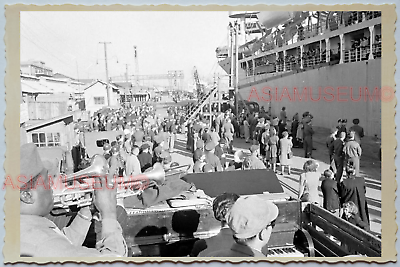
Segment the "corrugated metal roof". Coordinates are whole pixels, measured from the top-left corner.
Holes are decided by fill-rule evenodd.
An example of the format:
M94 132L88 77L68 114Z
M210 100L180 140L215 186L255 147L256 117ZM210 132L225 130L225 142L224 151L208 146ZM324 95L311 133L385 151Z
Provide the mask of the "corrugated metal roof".
M79 91L78 90L78 89L73 86L72 86L67 83L44 80L36 81L38 80L21 80L21 89L23 93L30 93L51 94L64 93L73 94Z
M73 118L74 113L73 112L69 112L60 116L45 120L35 121L29 121L29 125L25 127L25 130L28 132L35 129L42 127L46 125L52 124L68 118L71 117Z
M34 81L22 80L21 83L21 91L24 93L34 93L49 94L53 94L54 92L55 91L50 88L48 88L39 83L40 82Z

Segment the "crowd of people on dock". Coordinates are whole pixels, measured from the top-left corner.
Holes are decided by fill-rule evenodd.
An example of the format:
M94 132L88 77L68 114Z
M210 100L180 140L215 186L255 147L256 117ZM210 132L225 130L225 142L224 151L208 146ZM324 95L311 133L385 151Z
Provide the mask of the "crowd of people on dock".
M329 151L330 163L330 168L324 172L324 181L321 186L321 173L317 171L318 167L317 161L312 159L314 129L312 125L313 115L308 112L304 112L300 121L298 113L293 116L289 130L285 106L283 107L278 117L271 117L266 114L240 114L238 119L229 111L217 114L211 122L199 114L197 119L188 123L187 128L187 150L193 151L194 172L198 173L205 172L228 171L240 169L270 169L280 175L284 174L285 168L291 175L291 160L293 156L292 147L298 148L303 147L304 151L304 158L308 158L303 167L303 172L300 176L298 197L300 200L319 204L333 213L344 218L351 218L349 214L344 212L349 205L356 205L362 220L356 223L364 229L369 229L369 221L368 210L365 195L365 180L360 175L361 140L364 136L363 128L359 124L359 119L354 119L351 127L347 129L347 119L338 119L338 125L331 130L331 134L327 137L326 144ZM234 137L244 138L249 145L249 153L245 153L241 150L233 151L232 146ZM320 202L318 187L322 187L323 197L323 203ZM234 155L233 160L228 160L228 154ZM277 163L281 166L281 170L277 170Z
M220 112L208 118L200 114L193 120L184 121L186 109L177 107L169 108L167 118L158 118L153 107L145 105L131 109L121 109L105 113L99 112L93 115L93 130L121 130L125 134L119 136L109 144L104 144L104 155L109 161L111 170L116 174L123 175L137 175L158 164L167 170L171 167L175 141L178 133L185 133L187 138L186 149L192 152L193 162L193 172L198 173L254 169L269 169L282 176L287 171L290 176L293 155L292 148L304 148L304 158L312 158L314 130L312 126L313 115L308 112L303 112L301 121L297 112L290 121L287 116L284 106L278 116L271 116L263 110L253 113L241 113L237 118L230 109L225 112ZM360 176L361 141L364 136L364 132L357 119L353 119L353 125L347 129L347 119L339 119L337 127L332 128L331 133L326 140L326 145L329 151L330 169L323 174L328 182L332 179L337 183L326 182L320 183L321 174L317 172L317 164L315 160L307 161L303 169L304 173L300 176L298 198L303 201L307 201L321 204L318 195L318 186L323 187L323 207L336 214L339 210L343 211L343 196L339 195L345 191L343 184L352 177L360 177L356 181L364 181L356 186L359 195L364 195L363 200L353 199L362 215L363 221L369 224L368 209L364 207L365 197L365 181ZM233 144L234 138L244 138L249 145L249 151L233 150ZM94 126L96 121L100 122L98 127ZM328 202L329 197L335 199Z
M313 116L308 112L303 113L301 121L297 112L290 121L284 107L278 116L271 116L263 110L247 114L243 112L237 117L229 110L207 118L200 114L195 119L186 121L186 110L178 107L170 108L166 118L157 117L155 107L145 104L132 108L109 110L101 110L93 115L89 124L76 124L76 146L82 146L82 132L93 131L118 131L122 132L115 139L103 144L103 156L107 160L110 176L133 176L153 170L162 169L166 172L179 165L172 161L177 133L185 133L187 137L186 149L192 152L193 160L193 172L198 173L239 170L270 169L279 174L283 174L286 168L291 175L292 147L304 147L304 157L308 159L304 164L299 180L298 200L318 204L334 214L365 230L369 230L369 216L365 193L365 179L359 176L359 162L362 150L360 144L364 134L358 119L353 120L353 126L347 129L345 119L340 119L326 142L331 161L330 168L323 173L325 179L320 183L321 175L318 171L318 162L312 158L313 145L312 138L314 132L312 125ZM264 256L269 253L261 250L267 244L279 212L278 208L271 202L255 197L240 197L234 194L223 194L214 199L213 206L214 215L221 223L222 231L214 239L198 240L186 255L193 256ZM104 221L102 245L106 250L96 249L78 251L81 247L75 244L67 245L59 238L54 239L45 246L36 246L35 240L43 238L37 235L28 233L32 231L31 218L40 225L39 230L46 233L55 226L42 217L51 211L50 206L36 206L28 194L32 188L21 190L21 243L25 250L20 250L28 255L41 255L45 249L60 255L127 255L120 227L115 217L115 205L145 208L187 190L193 190L193 185L178 178L179 183L172 186L165 184L149 189L142 196L117 201L111 193L95 193L102 197L104 201L94 203L104 217L110 219ZM21 146L21 173L34 177L54 169L41 162L34 143ZM88 228L93 218L90 209L83 208L78 212L77 223L70 226ZM249 145L249 151L233 150L233 138L244 138ZM254 224L244 225L237 218L254 220ZM65 240L74 240L75 236L67 236L72 230L66 230ZM319 186L323 194L323 203L320 203ZM224 239L224 244L216 249L212 244L219 244ZM64 251L55 248L63 243ZM282 166L279 172L276 166ZM39 199L39 194L32 197Z

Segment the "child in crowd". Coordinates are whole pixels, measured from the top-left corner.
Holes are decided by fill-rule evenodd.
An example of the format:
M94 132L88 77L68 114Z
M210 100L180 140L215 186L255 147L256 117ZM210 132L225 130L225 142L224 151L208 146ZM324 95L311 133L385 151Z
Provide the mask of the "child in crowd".
M368 228L368 224L365 222L361 220L361 218L358 214L358 209L355 203L351 201L349 201L343 204L343 213L342 218L347 221L363 229L363 230L367 230Z
M322 181L321 186L321 190L323 194L323 208L326 209L335 215L339 217L340 205L337 183L335 179L335 175L334 174L331 170L327 169L328 170L325 170L323 174L325 179Z

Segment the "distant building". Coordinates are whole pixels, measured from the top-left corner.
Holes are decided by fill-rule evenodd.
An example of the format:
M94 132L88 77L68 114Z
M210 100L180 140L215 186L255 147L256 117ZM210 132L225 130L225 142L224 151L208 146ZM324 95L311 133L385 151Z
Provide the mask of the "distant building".
M21 74L24 74L39 77L39 76L43 76L52 77L53 75L53 69L46 66L45 67L45 62L41 61L29 61L25 62L21 62L20 65L20 70Z
M74 137L74 112L70 112L63 115L49 119L40 121L35 121L27 122L21 129L21 137L25 135L25 138L21 139L21 144L33 142L39 147L45 147L64 146L70 149L73 145Z
M51 118L60 116L68 112L78 110L84 110L83 90L84 84L76 81L72 81L69 79L57 79L53 77L46 77L44 76L38 77L25 74L21 74L21 89L20 124L30 120L46 120Z
M101 108L109 106L108 103L107 88L107 84L102 81L98 80L93 83L84 89L85 106L87 111L88 111L92 114ZM116 107L120 106L120 89L112 84L108 84L112 89L112 93L110 99L110 107Z

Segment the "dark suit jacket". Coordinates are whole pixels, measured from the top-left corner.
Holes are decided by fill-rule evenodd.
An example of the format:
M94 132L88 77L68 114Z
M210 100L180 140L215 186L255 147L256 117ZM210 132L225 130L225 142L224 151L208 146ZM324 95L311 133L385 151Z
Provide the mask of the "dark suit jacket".
M369 215L368 208L366 200L366 190L365 181L363 177L355 177L351 178L348 178L341 182L339 188L339 193L340 199L342 204L351 201L355 203L359 210L359 214L362 221L367 223L369 226ZM369 230L369 227L366 229Z
M337 139L333 141L331 145L331 150L332 148L334 158L339 159L340 157L340 159L344 158L344 154L343 150L344 144L342 140L341 139Z
M204 257L208 255L210 253L220 250L230 249L235 242L233 238L233 234L231 229L229 228L223 228L217 235L207 239L203 239L196 241L196 242L193 247L192 251L190 255L192 257Z
M304 131L303 135L304 133L304 138L312 138L313 134L314 134L314 130L313 130L312 126L306 123L304 125L304 130L302 131Z
M333 210L339 209L340 205L338 188L337 186L337 182L334 180L327 178L321 182L321 190L323 194L323 208L324 208L330 211Z
M153 162L152 156L148 153L143 152L139 154L138 157L139 163L140 161L141 171L143 172L147 169L151 167Z

